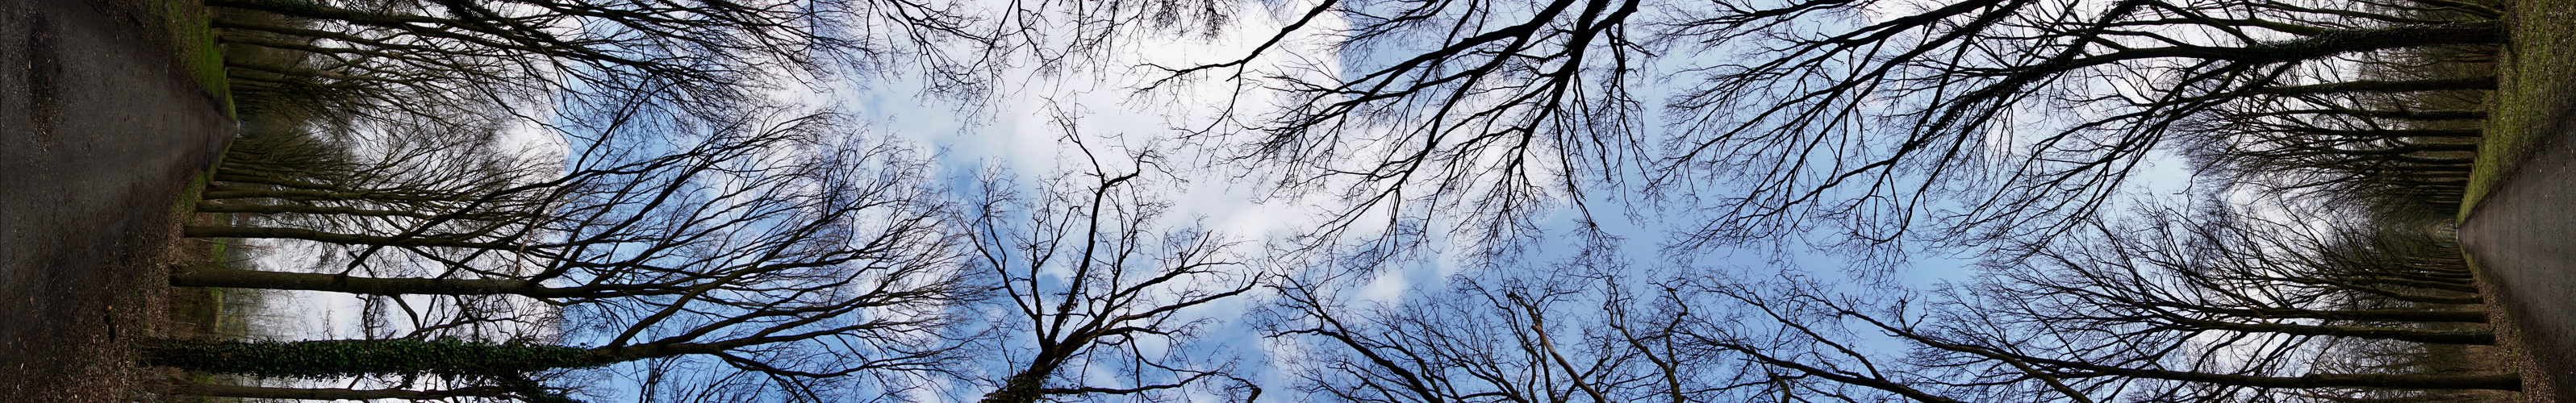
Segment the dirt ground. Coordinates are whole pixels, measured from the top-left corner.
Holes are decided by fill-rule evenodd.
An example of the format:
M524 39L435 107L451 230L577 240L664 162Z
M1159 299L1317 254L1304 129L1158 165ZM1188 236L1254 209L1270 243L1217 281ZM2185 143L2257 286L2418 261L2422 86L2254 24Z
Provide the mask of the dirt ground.
M235 126L178 62L152 10L160 4L139 0L0 0L0 314L0 400L35 402L126 401L125 392L112 386L130 379L122 346L129 340L156 330L150 313L165 300L167 287L153 282L174 236L173 207L187 181L210 163Z

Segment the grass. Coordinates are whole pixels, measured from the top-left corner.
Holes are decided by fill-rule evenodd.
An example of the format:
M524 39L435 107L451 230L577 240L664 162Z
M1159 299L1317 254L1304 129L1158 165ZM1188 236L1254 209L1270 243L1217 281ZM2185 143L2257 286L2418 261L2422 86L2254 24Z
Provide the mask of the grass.
M194 213L193 207L197 204L205 188L209 186L217 170L217 166L211 166L192 175L190 181L181 188L181 193L174 202L171 208L171 217L180 221L183 226L189 218L188 214ZM217 155L224 155L223 150L219 150Z
M210 26L213 13L199 0L157 0L154 5L173 47L174 54L206 92L220 103L228 116L238 120L234 111L221 49Z
M2567 100L2576 95L2561 77L2576 77L2576 16L2568 15L2567 10L2576 9L2576 0L2525 0L2515 4L2507 19L2513 28L2499 71L2501 82L2490 108L2490 116L2457 218L2464 223L2480 201L2513 172L2539 139L2543 138Z
M200 337L237 338L246 333L243 310L236 307L245 303L245 294L222 288L169 287L166 310L167 322L178 328L154 333L156 337L196 338ZM181 226L209 221L228 222L233 218L224 213L198 213L193 210L219 168L211 164L204 170L194 173L170 208L171 217ZM237 262L228 240L207 240L179 237L172 240L181 244L177 249L182 250L179 264L229 267ZM197 42L208 46L191 48L183 43L181 56L198 55L218 57L215 61L198 60L196 74L210 95L223 102L227 115L237 120L230 98L222 92L224 76L216 48L208 35L208 41ZM226 403L243 401L239 398L163 395L157 401L163 403ZM205 373L188 373L183 380L192 383L240 383L228 377ZM181 29L173 28L174 39L181 38ZM188 267L169 267L172 271L192 269ZM216 155L226 155L228 143ZM169 4L195 1L179 0Z

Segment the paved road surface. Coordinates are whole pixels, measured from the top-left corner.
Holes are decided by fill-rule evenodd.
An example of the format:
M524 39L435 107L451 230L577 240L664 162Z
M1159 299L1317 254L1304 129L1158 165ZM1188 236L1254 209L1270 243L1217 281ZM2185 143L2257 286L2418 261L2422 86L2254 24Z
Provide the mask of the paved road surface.
M169 236L170 209L187 177L207 165L232 126L194 81L182 75L155 19L132 0L0 0L0 401L96 401L98 391L80 387L85 372L97 371L102 360L82 358L139 329L116 329L109 322L112 297L133 291L140 275L159 255Z
M2516 316L2516 328L2522 330L2541 374L2531 374L2548 385L2526 385L2550 389L2565 402L2576 387L2576 351L2576 140L2569 134L2576 129L2576 111L2560 111L2561 119L2543 134L2552 137L2538 141L2527 160L2479 204L2459 232L2463 245L2476 260L2506 310Z

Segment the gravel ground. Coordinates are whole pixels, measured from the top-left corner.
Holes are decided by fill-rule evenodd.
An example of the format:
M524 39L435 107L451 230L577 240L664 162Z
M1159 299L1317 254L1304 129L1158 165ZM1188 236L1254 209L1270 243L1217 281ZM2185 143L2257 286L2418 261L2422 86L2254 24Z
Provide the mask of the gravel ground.
M152 280L173 239L172 207L188 178L211 162L234 126L178 63L154 15L143 11L158 4L139 0L0 0L0 315L0 384L0 400L35 402L125 401L120 385L132 379L122 348L127 340L156 330L150 314L167 287Z

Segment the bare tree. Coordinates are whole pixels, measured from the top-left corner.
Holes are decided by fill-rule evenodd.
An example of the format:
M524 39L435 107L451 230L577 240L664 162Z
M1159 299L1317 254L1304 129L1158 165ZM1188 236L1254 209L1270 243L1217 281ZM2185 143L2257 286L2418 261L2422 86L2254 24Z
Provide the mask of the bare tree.
M2434 46L2493 44L2504 39L2493 7L2446 1L2355 4L2130 1L2113 3L1994 0L1923 4L1867 1L1722 2L1658 8L1634 1L1321 3L1287 12L1287 27L1243 57L1165 67L1171 83L1211 78L1288 91L1285 111L1249 119L1238 160L1282 168L1281 192L1333 192L1352 204L1318 233L1338 234L1364 224L1406 229L1453 219L1459 236L1505 241L1534 231L1531 213L1598 200L1652 201L1708 216L1684 247L1724 245L1832 227L1855 245L1886 245L1913 238L1967 243L2060 233L2104 207L2147 155L2172 137L2166 128L2248 96L2337 89L2284 74L2347 56ZM1254 60L1312 39L1326 41L1336 61L1278 71L1261 70ZM1639 76L1688 88L1673 93L1641 92ZM1646 197L1586 197L1596 186L1640 191ZM1663 96L1661 125L1647 116L1643 98ZM2464 80L2383 86L2478 84ZM1215 124L1209 134L1235 132L1230 124ZM1385 230L1390 239L1419 230Z
M2491 73L2488 63L2476 57L2492 51L2430 48L2354 62L2364 77L2393 78L2431 77L2400 81L2362 80L2304 86L2301 91L2281 91L2237 101L2207 120L2176 126L2188 137L2183 147L2209 181L2283 197L2328 200L2379 206L2383 210L2456 210L2465 193L2467 178L2482 132L2485 89L2492 89L2492 77L2473 76ZM2455 83L2481 83L2485 86L2463 86Z
M1584 401L1599 402L1724 400L1738 396L1709 378L1733 370L1725 359L1673 337L1679 324L1691 316L1689 306L1663 303L1669 299L1649 292L1641 297L1630 289L1649 288L1652 284L1631 284L1612 274L1522 273L1495 270L1470 272L1451 278L1446 285L1408 290L1416 296L1395 301L1351 301L1349 281L1368 277L1317 277L1288 282L1283 291L1287 300L1270 327L1271 336L1297 346L1291 360L1299 391L1315 398L1352 402Z
M1992 400L2045 401L2162 400L2257 400L2292 395L2375 389L2459 389L2520 390L2520 378L2512 373L2437 374L2364 372L2343 373L2308 370L2305 365L2321 351L2312 338L2240 335L2218 336L2204 344L2182 336L2195 332L2126 331L2078 326L2050 327L2037 323L2013 321L2015 315L1981 315L1976 310L2009 305L1988 300L1982 308L1939 302L1933 308L1839 297L1821 288L1807 285L1786 287L1720 288L1713 292L1755 307L1778 327L1766 332L1752 322L1740 327L1698 327L1689 337L1707 346L1741 354L1801 378L1838 386L1811 392L1834 393L1856 387L1925 402ZM1910 348L1901 356L1864 350L1848 332L1857 330L1887 334ZM1859 329L1842 328L1857 321Z
M1283 282L1284 303L1269 329L1292 344L1301 393L1343 401L1923 401L2287 401L2477 397L2520 389L2520 377L2508 370L2439 362L2426 354L2467 354L2495 342L2471 279L2433 227L2406 222L2273 222L2216 211L2149 210L2126 222L2088 221L2080 230L1983 267L1979 277L1917 291L1820 279L1792 270L1754 275L1686 273L1633 283L1576 269L1468 272L1449 279L1446 288L1413 290L1390 302L1350 302L1349 289L1376 276L1303 277Z
M466 97L538 98L575 94L658 97L667 102L723 102L738 97L741 88L766 86L795 73L826 74L837 67L867 67L913 62L932 63L921 68L937 71L943 59L926 54L945 41L975 41L964 34L972 19L954 9L921 2L823 1L794 2L458 1L373 1L335 4L297 0L215 0L207 5L272 17L218 19L225 43L300 52L312 59L286 65L233 64L238 77L292 77L323 80L323 85L353 85L401 93L376 107L400 109L401 103L446 98L461 90Z
M2455 345L2485 345L2495 340L2470 289L2451 288L2470 283L2447 269L2411 264L2351 264L2426 252L2458 253L2401 230L2355 231L2345 228L2311 229L2287 224L2151 213L2138 225L2088 224L2083 233L2058 238L2025 261L1989 267L1984 278L1929 294L1871 298L1809 280L1715 281L1688 288L1750 309L1745 319L1697 324L1686 333L1700 344L1741 354L1785 372L1923 401L2279 400L2293 397L2455 395L2444 390L2520 390L2520 376L2501 370L2437 371L2414 365L2351 365L2359 351L2459 351ZM1911 350L1900 356L1856 347L1862 332L1884 334ZM2439 262L2442 255L2412 255L2414 262Z
M1078 139L1068 139L1089 163L1081 172L1045 182L1031 195L1023 196L1018 184L997 171L986 171L974 196L980 201L965 220L971 226L972 266L983 271L999 298L991 330L997 379L983 379L995 388L981 396L983 402L1025 402L1089 396L1123 396L1154 401L1181 395L1189 388L1200 388L1247 400L1259 396L1259 387L1232 374L1234 364L1217 358L1224 348L1201 338L1215 319L1207 311L1236 303L1260 287L1267 276L1261 267L1243 261L1235 243L1223 235L1169 217L1170 202L1151 194L1152 179L1163 174L1155 155L1141 154L1106 160ZM1108 374L1117 380L1105 381L1092 374Z
M544 341L579 346L579 367L650 360L703 359L778 385L881 371L936 371L954 346L933 336L950 321L944 306L973 298L979 291L960 282L946 204L923 181L925 165L906 148L861 136L837 137L825 115L752 114L700 131L655 133L669 144L574 155L567 173L539 180L470 182L454 187L418 188L401 183L440 177L446 171L321 170L354 175L297 188L300 177L238 183L269 193L221 200L272 200L275 204L245 204L241 209L286 216L269 226L191 227L189 235L301 239L352 246L347 265L334 274L202 268L173 275L174 285L304 290L382 295L500 296L547 304L559 310L561 333ZM304 343L391 343L399 340L349 340ZM468 313L442 320L481 320Z

